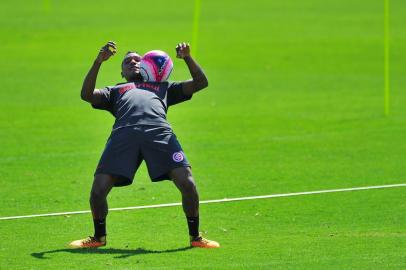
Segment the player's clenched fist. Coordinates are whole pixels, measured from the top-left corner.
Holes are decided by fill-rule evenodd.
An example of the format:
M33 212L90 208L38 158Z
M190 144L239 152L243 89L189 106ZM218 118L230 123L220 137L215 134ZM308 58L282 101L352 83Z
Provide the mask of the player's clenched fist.
M101 63L107 60L113 55L116 53L117 49L115 42L111 41L108 42L108 43L101 48L98 55L96 59L96 62Z
M176 47L177 58L184 58L190 56L190 47L189 43L181 42L183 43L179 43Z

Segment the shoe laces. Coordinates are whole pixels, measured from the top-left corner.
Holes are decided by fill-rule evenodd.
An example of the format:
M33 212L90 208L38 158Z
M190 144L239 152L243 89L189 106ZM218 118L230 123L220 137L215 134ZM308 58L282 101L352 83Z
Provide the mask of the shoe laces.
M92 243L93 242L97 242L97 241L94 237L90 236L86 238L83 240L84 245L85 244Z
M206 239L202 237L200 240L200 242L207 244L210 243L210 240Z
M196 238L192 241L194 241L201 242L206 244L210 242L211 241L207 239L202 237L203 236L200 236Z

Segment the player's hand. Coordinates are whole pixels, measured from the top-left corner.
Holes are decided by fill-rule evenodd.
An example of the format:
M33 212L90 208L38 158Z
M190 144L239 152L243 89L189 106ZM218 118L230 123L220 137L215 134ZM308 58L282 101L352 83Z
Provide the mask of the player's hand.
M186 57L190 57L190 47L189 43L188 43L182 42L184 43L179 43L176 47L176 53L177 53L176 57L184 59Z
M111 41L108 42L108 43L101 48L95 62L101 63L107 60L116 53L117 49L115 42Z

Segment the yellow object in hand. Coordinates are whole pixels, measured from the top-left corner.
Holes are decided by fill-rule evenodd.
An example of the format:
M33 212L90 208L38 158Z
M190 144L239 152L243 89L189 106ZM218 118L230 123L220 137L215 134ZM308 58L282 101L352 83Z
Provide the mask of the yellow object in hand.
M117 50L113 47L112 46L108 46L108 48L111 53L115 53L116 51Z

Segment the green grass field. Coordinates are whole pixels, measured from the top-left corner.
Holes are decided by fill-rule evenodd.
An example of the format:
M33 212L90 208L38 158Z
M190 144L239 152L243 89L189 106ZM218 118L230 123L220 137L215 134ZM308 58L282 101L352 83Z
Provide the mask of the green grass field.
M191 101L171 108L168 117L191 163L202 200L401 183L406 183L406 100L404 66L406 58L406 1L391 0L390 74L391 78L390 115L384 116L384 0L286 0L223 1L203 0L201 4L197 58L209 77L209 88L196 95ZM82 81L99 49L107 40L116 40L119 54L101 67L97 87L120 83L120 61L126 51L136 50L142 53L152 49L163 49L175 57L174 48L178 42L192 40L194 1L60 1L44 0L0 3L1 44L0 65L2 90L0 94L0 217L81 210L89 210L88 199L93 173L114 120L107 112L92 110L79 96ZM93 230L90 214L0 221L0 269L351 269L406 269L406 187L336 193L201 205L201 228L207 236L221 242L221 250L188 249L187 229L181 207L111 212L108 218L108 246L97 250L69 250L67 242L92 234ZM132 186L114 189L109 196L109 207L120 207L178 202L181 196L171 182L151 184L143 164ZM189 77L186 67L180 60L175 60L172 80L183 80Z

